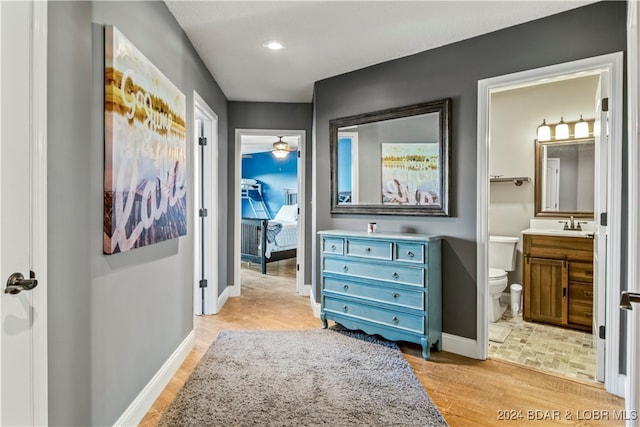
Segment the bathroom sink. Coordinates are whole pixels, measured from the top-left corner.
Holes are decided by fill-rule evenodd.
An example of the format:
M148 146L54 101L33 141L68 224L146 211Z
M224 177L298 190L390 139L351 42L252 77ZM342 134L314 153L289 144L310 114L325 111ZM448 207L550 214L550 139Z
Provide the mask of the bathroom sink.
M544 229L530 228L522 231L523 234L551 235L559 236L576 237L593 238L594 236L593 231L577 230L550 229Z

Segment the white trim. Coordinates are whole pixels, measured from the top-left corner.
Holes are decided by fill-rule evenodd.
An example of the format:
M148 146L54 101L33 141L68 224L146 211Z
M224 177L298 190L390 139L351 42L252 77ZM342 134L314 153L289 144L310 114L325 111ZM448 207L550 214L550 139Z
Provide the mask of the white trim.
M315 297L315 296L312 292L310 295L310 305L312 309L313 314L315 317L320 318L321 312L321 304L320 302L316 302Z
M640 199L640 154L638 147L640 140L639 110L640 94L639 80L640 76L639 65L640 58L639 49L638 5L636 1L627 2L627 95L628 117L628 192L629 196L628 231L628 264L627 275L628 291L637 293L640 289L640 272L638 265L640 254ZM625 409L627 414L640 410L640 375L638 363L638 356L640 352L640 315L634 306L634 310L627 312L627 361L626 372L628 380L625 385ZM634 425L634 420L627 420L626 425L630 426Z
M610 129L610 149L608 175L609 189L609 244L607 260L619 260L621 247L621 223L620 212L622 187L621 176L615 174L622 168L622 89L623 53L619 52L611 54L485 79L478 82L477 175L478 212L477 223L477 358L485 360L488 354L487 284L488 259L487 252L489 191L488 182L488 152L490 144L489 125L489 106L491 91L531 83L546 78L555 78L580 72L609 70L611 89L609 93ZM607 331L619 331L619 321L617 305L611 298L618 295L620 290L620 266L618 262L610 262L607 274L607 280L609 291L607 299L608 308ZM615 333L607 333L607 349L605 386L608 391L615 394L621 393L617 384L619 369L619 340Z
M298 223L297 262L299 268L296 274L296 289L299 294L305 296L309 295L304 284L305 260L304 256L305 250L305 204L305 184L304 165L306 141L306 131L302 130L253 129L235 129L235 166L234 193L231 199L235 207L234 212L234 279L233 284L228 286L229 290L229 296L236 297L241 296L241 196L242 155L241 150L243 136L252 135L264 135L297 137L299 142L298 149L302 154L298 161L297 179L298 191L298 204L300 211Z
M194 190L192 206L194 225L194 314L217 314L222 306L220 304L218 282L218 228L219 206L218 199L218 116L208 105L198 93L194 91L193 109L194 108L193 120L203 120L204 134L207 139L207 145L205 149L205 158L201 159L200 147L198 143L199 131L194 125L193 152L194 165L193 170ZM205 222L210 230L206 230L204 243L205 249L205 258L204 263L205 273L208 284L204 291L205 307L202 311L202 291L199 285L201 274L201 243L202 234L199 213L201 198L200 178L202 161L204 161L205 169L205 181L211 184L204 188L206 208L208 212Z
M139 424L152 406L155 401L165 388L189 354L195 345L195 334L193 329L157 372L113 425L115 426L134 426Z
M464 356L471 358L477 358L477 350L478 344L476 340L475 340L446 333L442 333L442 347L443 351L444 351Z

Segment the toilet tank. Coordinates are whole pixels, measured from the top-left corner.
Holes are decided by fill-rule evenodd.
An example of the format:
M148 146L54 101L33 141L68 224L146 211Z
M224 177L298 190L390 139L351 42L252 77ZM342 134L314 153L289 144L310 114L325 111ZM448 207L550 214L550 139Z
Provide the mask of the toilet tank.
M501 269L507 271L512 271L515 269L517 252L516 250L519 239L518 237L503 236L491 235L489 239L489 267Z

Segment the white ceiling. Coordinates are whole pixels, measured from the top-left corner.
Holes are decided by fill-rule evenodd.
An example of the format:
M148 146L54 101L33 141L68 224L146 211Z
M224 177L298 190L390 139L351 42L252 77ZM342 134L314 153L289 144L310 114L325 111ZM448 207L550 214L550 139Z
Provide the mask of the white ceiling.
M476 36L595 2L577 0L441 1L192 1L164 0L229 100L237 101L292 102L311 102L313 83L323 79ZM262 43L273 38L285 42L288 48L278 51L271 51L262 47Z

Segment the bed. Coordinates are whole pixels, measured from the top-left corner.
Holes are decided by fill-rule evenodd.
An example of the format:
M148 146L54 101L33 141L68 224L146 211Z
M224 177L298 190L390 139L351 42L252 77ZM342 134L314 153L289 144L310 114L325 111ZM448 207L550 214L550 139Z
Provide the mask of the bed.
M297 234L298 216L297 193L296 189L285 189L285 204L279 210L273 219L243 217L241 223L241 261L260 264L262 274L266 274L268 263L297 257Z

